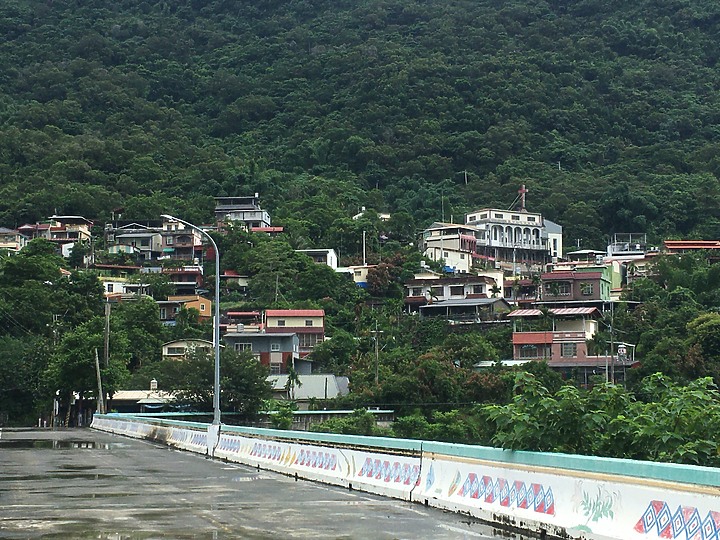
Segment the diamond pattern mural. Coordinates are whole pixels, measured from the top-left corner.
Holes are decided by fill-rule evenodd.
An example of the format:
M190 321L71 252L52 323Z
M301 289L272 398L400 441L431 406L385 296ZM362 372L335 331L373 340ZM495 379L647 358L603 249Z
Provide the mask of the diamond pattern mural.
M554 497L550 487L545 488L539 484L527 484L521 481L515 481L511 482L504 478L493 479L489 476L478 477L477 473L469 473L457 496L475 499L481 499L486 503L498 503L504 507L514 507L533 510L534 512L551 515L555 515Z
M697 508L679 506L673 512L665 501L651 501L635 526L635 530L640 533L670 539L697 540L720 540L720 512L710 511L703 517Z

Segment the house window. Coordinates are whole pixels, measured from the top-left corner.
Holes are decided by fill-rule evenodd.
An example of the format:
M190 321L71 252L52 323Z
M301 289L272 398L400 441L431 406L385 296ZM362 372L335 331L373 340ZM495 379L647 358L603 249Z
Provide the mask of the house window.
M409 291L408 297L409 296L421 296L423 295L422 288L411 288Z
M477 220L477 216L469 216L468 219L468 221L475 221Z
M280 327L285 327L286 323L286 321L281 319L277 321L277 326Z
M167 354L170 355L181 355L185 354L186 349L184 348L186 347L168 347L167 350Z
M174 239L172 236L168 236L167 238L166 236L166 245L173 245L174 241Z
M312 327L313 325L313 320L305 320L305 326L308 327Z
M545 283L545 293L550 296L569 296L571 293L571 286L570 282L554 282L550 283Z
M362 273L360 270L355 270L354 273L355 277L361 277Z
M577 343L561 343L561 357L568 358L577 357Z
M167 319L167 313L166 308L160 308L159 313L160 311L160 319L163 320Z
M236 351L251 351L252 347L251 343L245 342L234 343L234 347Z
M484 294L485 292L485 286L483 285L473 285L473 294Z
M443 287L439 286L435 286L437 287L431 287L431 295L434 297L440 297L444 296L444 294Z
M463 253L460 254L460 259L463 260L465 259L465 254Z
M447 251L444 251L443 253L443 257L445 258L449 258L447 257L449 256Z
M480 215L480 219L487 219L488 215L487 213Z
M271 375L277 375L281 374L281 364L272 363L270 366L270 371Z
M279 352L280 350L280 344L276 342L272 342L271 345L271 352Z
M464 286L460 285L458 286L450 286L450 295L453 296L463 296L464 294Z
M145 238L147 239L141 239L141 246L142 246L146 247L149 246L149 239Z
M544 358L545 347L535 344L524 344L519 349L519 358L524 359L529 359Z
M200 303L200 311L202 312L206 311L206 305L204 303Z
M537 219L533 216L527 216L527 221L530 222L535 222L536 220Z
M494 215L495 219L504 219L504 215L502 214L496 214Z
M110 284L107 284L107 292L111 293L114 292L114 285L112 283L108 283Z
M314 347L317 343L322 341L321 335L315 334L299 334L299 346L303 348L309 348Z
M520 216L518 215L512 215L511 218L513 221L518 221L520 220Z
M580 291L583 296L591 296L593 293L593 284L591 283L580 283Z

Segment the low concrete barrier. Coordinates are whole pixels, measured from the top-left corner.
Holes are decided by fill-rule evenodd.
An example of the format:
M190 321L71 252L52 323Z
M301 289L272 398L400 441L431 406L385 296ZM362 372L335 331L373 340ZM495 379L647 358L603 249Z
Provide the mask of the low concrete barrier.
M411 501L466 514L503 527L557 538L618 538L634 540L673 539L694 540L720 540L720 469L548 453L516 452L484 447L433 442L261 429L222 425L218 437L208 430L208 424L175 421L154 417L111 415L95 415L92 428L128 436L150 439L178 448L293 476Z

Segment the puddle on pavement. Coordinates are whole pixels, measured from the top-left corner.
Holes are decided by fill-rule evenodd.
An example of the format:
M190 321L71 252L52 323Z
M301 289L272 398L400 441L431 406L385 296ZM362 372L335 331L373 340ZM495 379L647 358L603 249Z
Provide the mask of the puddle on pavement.
M99 443L95 441L75 440L28 439L10 439L0 440L0 449L76 449L80 450L93 449L109 449L111 444L103 443Z
M50 472L42 475L33 475L13 476L9 475L2 477L3 481L44 481L56 479L85 479L96 480L117 478L117 475L94 473L91 472L87 473L67 472L59 471L61 472L54 473Z

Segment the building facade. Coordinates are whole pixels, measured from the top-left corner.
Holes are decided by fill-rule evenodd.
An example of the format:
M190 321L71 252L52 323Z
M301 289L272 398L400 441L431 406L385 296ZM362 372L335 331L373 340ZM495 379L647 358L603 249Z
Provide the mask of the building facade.
M324 320L324 310L266 310L265 315L265 326L264 328L267 333L282 333L291 332L297 334L299 341L299 351L300 357L304 357L308 355L318 343L322 343L325 339Z

